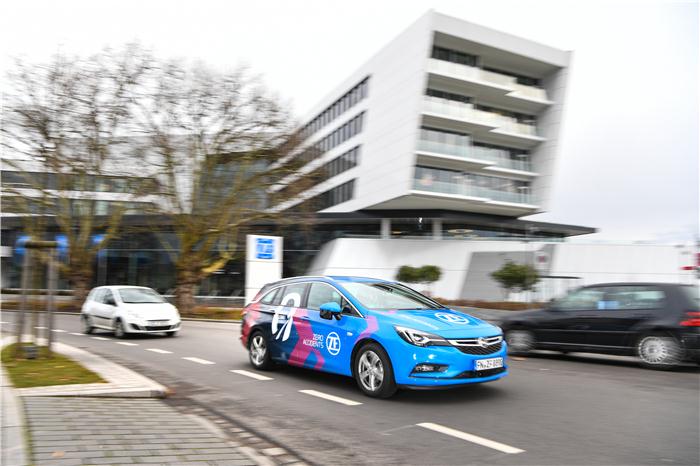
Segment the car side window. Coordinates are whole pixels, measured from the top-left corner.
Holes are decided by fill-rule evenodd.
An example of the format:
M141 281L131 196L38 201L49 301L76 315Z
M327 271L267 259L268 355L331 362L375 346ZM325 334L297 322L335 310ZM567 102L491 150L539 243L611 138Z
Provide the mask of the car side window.
M350 315L355 315L351 307L346 299L333 287L325 283L316 282L311 284L306 307L311 310L320 310L320 306L329 302L334 302L338 304L341 309L343 314Z
M604 303L597 308L601 310L606 309L633 310L656 309L663 307L665 299L665 293L661 290L655 287L634 285L630 286L610 287L606 294Z
M308 284L306 283L298 283L285 286L282 290L282 296L279 302L282 306L301 307Z
M556 309L566 311L590 310L599 308L599 303L604 301L606 289L601 287L594 287L590 288L585 288L574 291L556 302Z
M102 303L107 304L114 305L116 302L114 298L114 296L111 290L107 289L108 290L104 290L101 301Z
M277 288L267 293L260 301L262 304L271 305L275 303L275 299L279 293L282 289L283 288Z
M98 289L92 293L92 295L90 299L95 302L100 303L102 302L102 297L104 293L105 289Z

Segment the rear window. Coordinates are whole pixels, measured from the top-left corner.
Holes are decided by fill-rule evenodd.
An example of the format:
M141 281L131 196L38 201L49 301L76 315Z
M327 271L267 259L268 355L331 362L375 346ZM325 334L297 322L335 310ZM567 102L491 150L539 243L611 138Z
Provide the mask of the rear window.
M700 288L696 286L683 286L680 287L682 291L686 296L695 308L700 308Z

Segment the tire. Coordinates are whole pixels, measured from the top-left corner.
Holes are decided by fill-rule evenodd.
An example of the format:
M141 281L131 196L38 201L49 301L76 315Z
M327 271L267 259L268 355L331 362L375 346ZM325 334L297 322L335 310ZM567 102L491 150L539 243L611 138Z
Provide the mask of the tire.
M125 331L124 325L120 318L115 321L114 330L114 335L116 338L123 339L128 338L128 332Z
M676 338L666 334L651 334L641 337L637 344L637 354L641 361L642 366L652 369L659 370L668 370L677 367L682 360L683 350L681 345Z
M250 337L248 347L250 364L257 370L269 370L273 368L274 364L271 358L269 348L269 342L262 332L256 330Z
M397 390L393 370L389 356L386 352L379 344L373 343L369 343L361 348L358 352L353 363L353 373L359 387L365 395L377 398L388 398L395 394Z
M506 331L505 335L505 339L508 346L508 351L510 354L519 355L526 354L534 349L536 341L533 333L530 330L515 329Z
M176 331L168 331L170 332L165 332L166 337L172 337L176 336L178 332Z
M89 315L83 314L81 318L82 325L84 334L92 334L94 330L94 327L92 323L92 319Z

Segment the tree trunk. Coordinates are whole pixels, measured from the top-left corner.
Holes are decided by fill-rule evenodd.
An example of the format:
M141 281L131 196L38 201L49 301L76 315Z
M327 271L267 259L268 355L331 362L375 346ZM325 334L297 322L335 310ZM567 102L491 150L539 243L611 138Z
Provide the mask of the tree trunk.
M80 309L85 301L85 300L89 291L90 278L84 274L73 274L69 279L71 286L73 290L73 302L76 307Z
M176 284L175 293L176 306L180 313L190 314L193 312L195 305L194 297L195 283L189 279L188 281L178 279L178 283Z

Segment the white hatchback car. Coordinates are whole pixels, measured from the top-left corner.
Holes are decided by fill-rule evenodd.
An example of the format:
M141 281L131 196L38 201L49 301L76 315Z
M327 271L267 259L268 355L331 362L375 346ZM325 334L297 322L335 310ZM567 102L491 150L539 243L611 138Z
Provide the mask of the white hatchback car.
M180 330L181 320L177 308L168 302L154 290L146 287L126 286L103 286L92 289L81 309L81 319L84 333L89 334L95 329L112 330L117 338L124 338L131 334L141 334L164 333L171 338Z

